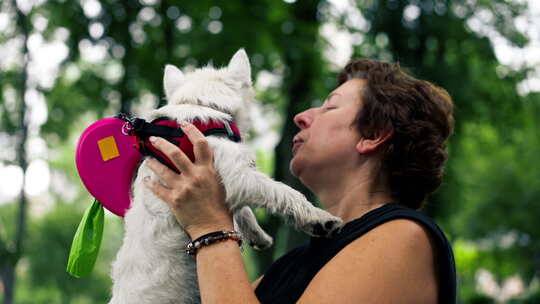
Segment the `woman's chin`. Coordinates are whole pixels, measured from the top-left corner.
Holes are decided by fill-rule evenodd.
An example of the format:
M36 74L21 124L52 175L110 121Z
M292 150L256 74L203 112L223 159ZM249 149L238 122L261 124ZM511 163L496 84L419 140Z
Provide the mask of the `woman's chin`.
M299 178L300 172L300 167L297 160L296 159L294 155L290 162L289 167L289 169L292 175L298 178Z

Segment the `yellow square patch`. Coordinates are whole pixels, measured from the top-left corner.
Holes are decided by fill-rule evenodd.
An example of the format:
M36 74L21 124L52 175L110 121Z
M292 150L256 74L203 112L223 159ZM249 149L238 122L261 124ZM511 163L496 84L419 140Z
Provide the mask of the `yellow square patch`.
M109 136L98 141L98 145L103 161L107 161L116 157L120 156L115 140L113 136Z

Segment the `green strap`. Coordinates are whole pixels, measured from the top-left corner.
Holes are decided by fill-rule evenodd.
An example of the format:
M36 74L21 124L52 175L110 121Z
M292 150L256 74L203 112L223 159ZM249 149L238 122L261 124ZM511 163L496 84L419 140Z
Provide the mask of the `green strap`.
M104 223L104 212L103 207L96 199L93 204L86 210L82 219L78 227L73 240L70 252L66 271L73 276L78 278L87 275L92 271L98 255L102 239Z

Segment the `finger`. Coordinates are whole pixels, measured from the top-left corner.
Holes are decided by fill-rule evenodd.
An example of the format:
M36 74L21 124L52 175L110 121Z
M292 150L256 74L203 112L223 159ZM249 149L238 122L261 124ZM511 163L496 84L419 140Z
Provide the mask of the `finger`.
M178 181L179 175L171 170L170 168L164 165L155 159L151 158L149 158L145 163L156 175L168 185L171 186L177 181Z
M150 139L152 145L162 152L172 161L179 171L186 175L191 172L192 163L190 159L186 156L184 152L176 146L168 141L160 137L151 136Z
M168 202L172 201L171 194L171 190L163 185L159 183L154 182L149 178L151 177L144 177L143 181L146 187L147 187L160 199L168 204L171 204Z
M209 144L206 138L202 132L192 124L185 122L183 122L180 124L183 131L187 136L193 145L194 149L195 162L202 164L207 164L212 162L213 155Z

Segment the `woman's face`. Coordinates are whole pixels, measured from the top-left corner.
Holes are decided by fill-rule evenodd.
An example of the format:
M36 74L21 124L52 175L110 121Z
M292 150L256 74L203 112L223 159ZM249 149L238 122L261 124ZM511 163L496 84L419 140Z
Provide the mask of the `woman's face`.
M325 178L339 178L344 169L351 168L357 160L357 153L356 146L360 139L358 131L351 125L361 104L360 93L365 81L361 79L353 79L346 82L332 92L321 107L309 109L295 116L294 121L301 131L293 139L293 158L290 164L291 172L303 182L308 187L323 174Z

